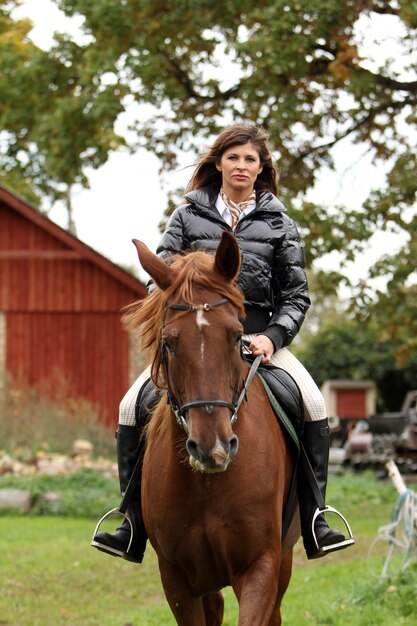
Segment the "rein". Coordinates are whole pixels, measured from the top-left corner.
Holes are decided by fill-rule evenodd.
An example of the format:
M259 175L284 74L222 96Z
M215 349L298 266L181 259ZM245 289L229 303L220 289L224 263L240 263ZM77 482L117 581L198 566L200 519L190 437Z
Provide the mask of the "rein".
M237 388L233 402L222 400L196 400L182 404L177 401L177 395L170 382L168 370L168 355L171 350L167 342L163 339L161 350L161 359L167 384L167 398L175 416L177 423L186 434L190 434L185 414L190 408L199 408L204 407L208 414L212 414L215 406L227 407L231 412L230 422L233 427L237 419L237 413L240 406L246 397L248 388L257 370L262 359L262 355L258 355L254 361L244 381L240 393ZM199 305L173 304L167 304L165 308L174 310L190 312L201 310L208 311L216 307L230 302L229 298L222 298L211 303L206 303Z

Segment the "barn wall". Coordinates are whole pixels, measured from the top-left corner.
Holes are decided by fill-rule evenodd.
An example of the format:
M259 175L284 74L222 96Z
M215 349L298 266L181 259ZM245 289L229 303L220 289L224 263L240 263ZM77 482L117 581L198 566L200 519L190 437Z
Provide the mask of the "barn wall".
M118 419L118 406L131 381L135 379L143 367L140 354L121 324L121 308L147 293L145 287L110 262L42 216L22 201L0 188L0 379L6 371L15 379L32 384L54 379L58 371L64 377L72 396L85 398L99 406L109 424L116 424Z
M85 398L96 405L100 405L107 422L111 424L117 423L118 405L127 388L128 382L128 364L126 356L128 351L128 337L126 332L122 329L119 316L114 314L88 314L8 313L8 334L13 337L13 342L8 342L6 360L7 369L16 378L31 384L50 381L54 383L59 372L63 375L70 395Z
M2 203L1 208L0 249L0 309L14 311L60 311L116 311L139 296L133 291L74 250L64 244L37 225L32 223Z
M112 277L106 275L87 261L45 260L32 259L28 260L1 261L0 266L0 307L5 310L14 311L49 311L64 312L73 311L77 312L86 311L119 311L121 307L133 300L132 292L116 282Z
M0 310L0 389L4 380L6 372L6 316L4 312Z

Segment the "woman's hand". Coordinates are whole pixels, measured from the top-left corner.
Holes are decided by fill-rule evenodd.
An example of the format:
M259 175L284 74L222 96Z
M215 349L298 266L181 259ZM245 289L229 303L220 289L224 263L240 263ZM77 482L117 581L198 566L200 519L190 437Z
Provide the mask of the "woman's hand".
M263 354L262 362L266 363L270 362L272 355L274 351L274 345L272 341L267 336L263 335L259 335L250 342L249 347L251 351L253 356L257 356Z

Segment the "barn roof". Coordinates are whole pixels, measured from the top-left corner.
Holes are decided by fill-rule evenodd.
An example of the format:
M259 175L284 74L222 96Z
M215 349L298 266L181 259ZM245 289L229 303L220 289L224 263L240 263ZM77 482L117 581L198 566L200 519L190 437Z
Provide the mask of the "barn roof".
M137 294L138 298L146 295L146 289L143 283L128 272L102 255L73 235L59 226L25 200L4 186L0 184L0 204L3 202L35 225L41 228L65 245L66 251L44 251L44 258L52 258L56 253L61 259L65 255L70 258L88 261ZM25 257L28 252L24 250L0 251L0 258L8 258L7 255L11 253L15 256Z

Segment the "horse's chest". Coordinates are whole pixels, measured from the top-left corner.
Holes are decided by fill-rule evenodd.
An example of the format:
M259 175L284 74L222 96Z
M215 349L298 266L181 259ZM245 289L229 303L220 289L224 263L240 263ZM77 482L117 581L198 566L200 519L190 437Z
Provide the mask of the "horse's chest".
M229 585L239 572L243 571L270 546L279 544L277 498L273 480L262 480L262 490L259 485L237 460L225 473L208 475L196 474L179 463L166 464L156 463L157 459L167 459L167 454L155 447L154 454L147 457L153 461L145 471L144 516L150 539L157 553L165 560L190 573L193 589L209 589Z

